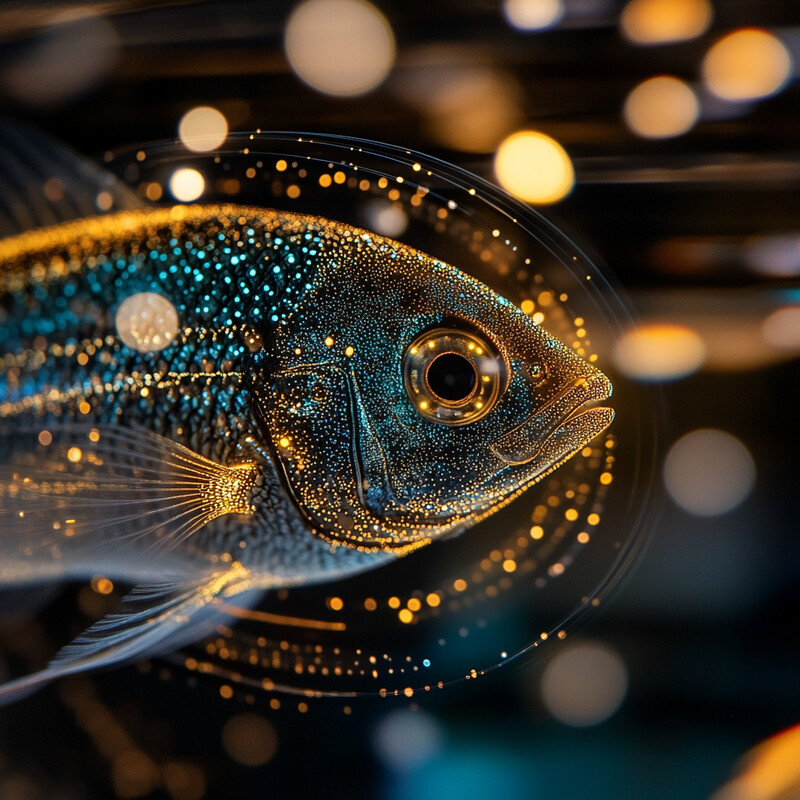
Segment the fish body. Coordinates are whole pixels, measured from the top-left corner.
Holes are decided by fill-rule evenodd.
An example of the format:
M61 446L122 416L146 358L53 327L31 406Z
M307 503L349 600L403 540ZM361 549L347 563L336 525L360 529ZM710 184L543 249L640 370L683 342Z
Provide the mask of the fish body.
M220 618L215 606L231 597L252 599L267 589L338 579L393 560L433 541L463 531L501 507L576 453L611 423L611 409L587 407L612 392L607 378L498 295L459 270L398 242L330 220L254 207L212 205L133 210L59 225L0 240L0 521L0 584L8 586L103 575L137 585L122 613L96 623L41 672L0 687L0 701L16 697L59 675L135 658L196 639Z

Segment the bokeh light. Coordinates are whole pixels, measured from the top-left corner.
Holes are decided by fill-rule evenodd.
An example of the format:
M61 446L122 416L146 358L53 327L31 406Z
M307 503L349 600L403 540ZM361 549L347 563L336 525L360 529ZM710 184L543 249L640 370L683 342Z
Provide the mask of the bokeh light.
M205 152L213 150L221 145L226 139L228 132L228 126L225 116L215 108L207 106L198 106L186 112L180 120L178 128L179 138L186 148L194 152Z
M504 0L503 7L503 13L508 23L518 30L527 31L545 29L554 25L561 19L564 13L564 6L561 0Z
M365 221L368 228L384 236L396 238L404 232L408 225L408 218L401 205L381 200L376 200L367 204L364 210Z
M514 78L504 71L490 66L467 65L457 66L442 65L438 68L420 70L414 86L416 97L411 101L423 111L426 130L436 141L448 147L465 152L493 152L504 137L518 125L521 119L520 106L522 93ZM408 95L412 87L407 83L404 94Z
M550 713L563 724L578 727L586 727L596 725L611 717L620 707L626 695L628 686L628 673L626 665L617 651L604 643L596 642L584 642L569 645L552 658L543 672L540 689L543 702Z
M800 233L786 233L758 236L746 242L743 252L743 258L748 267L759 274L777 277L791 277L800 275Z
M169 188L174 198L182 202L191 202L199 198L203 193L205 189L205 181L201 173L194 169L190 168L180 168L173 172L169 179Z
M102 16L86 13L79 18L45 27L32 42L0 72L0 86L16 99L26 105L40 107L57 107L98 86L117 65L120 55L120 37L112 23Z
M774 736L750 750L742 760L742 772L713 795L711 800L790 800L800 795L800 724Z
M676 504L689 513L699 516L716 516L732 510L744 501L754 486L756 474L755 465L751 455L742 442L727 432L714 429L699 429L684 436L672 445L665 460L663 472L666 489Z
M497 152L494 165L498 181L507 190L525 201L536 204L549 204L557 202L569 194L574 184L574 171L570 158L558 142L543 133L532 131L520 131L503 140Z
M631 0L624 9L620 18L621 29L626 37L634 43L646 45L661 44L686 40L702 35L708 28L711 23L713 11L709 0Z
M779 91L789 80L792 68L791 56L782 42L774 35L765 30L754 28L746 28L731 33L716 42L707 53L702 65L703 79L709 91L723 99L730 101L745 101L767 97Z
M706 357L706 347L701 337L694 331L686 326L673 324L649 324L632 329L623 334L616 343L614 351L614 362L618 369L628 377L640 380L668 380L686 376L698 370L703 364Z
M376 755L387 766L399 772L412 770L428 762L439 754L443 743L443 733L437 720L430 714L421 710L398 709L390 712L380 720L374 733L373 744Z
M770 314L763 322L761 330L764 340L769 344L780 349L794 350L800 347L800 305L793 305L778 309Z
M377 8L364 0L306 0L293 10L285 28L284 46L290 65L299 78L317 91L336 96L356 96L371 91L384 81L393 66L395 55L395 40L389 22Z
M690 130L697 120L699 112L699 103L692 89L684 82L672 76L657 76L638 84L629 94L625 101L623 114L628 127L639 136L657 139L678 136Z
M269 720L257 714L251 713L241 713L229 719L222 728L222 743L225 750L231 758L240 764L250 767L257 767L267 763L274 757L278 746L278 736L274 726Z
M177 337L179 326L178 315L175 307L165 296L152 292L139 292L126 298L120 305L115 316L115 322L118 335L127 346L139 352L157 352L167 347Z

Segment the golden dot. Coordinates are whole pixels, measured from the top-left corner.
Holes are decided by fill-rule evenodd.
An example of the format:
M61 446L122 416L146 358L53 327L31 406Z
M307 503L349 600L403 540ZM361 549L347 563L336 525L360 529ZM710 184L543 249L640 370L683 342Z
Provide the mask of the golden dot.
M420 600L416 598L410 598L407 604L408 609L413 612L416 612L420 610L422 605Z
M375 599L369 597L364 600L364 605L365 609L369 611L373 611L377 609L377 603Z
M512 559L507 559L503 561L502 567L504 571L508 573L512 573L516 571L517 567L516 562Z
M332 180L330 174L324 173L319 178L319 184L324 188L331 186Z
M453 586L454 590L458 592L463 592L467 587L467 582L462 579L458 579L454 581Z
M601 474L599 479L601 484L606 485L610 484L612 482L613 478L612 474L608 472L605 472Z
M329 336L327 336L324 340L324 342L325 346L329 347L333 346L334 342L334 341L333 337Z
M582 532L578 534L577 539L581 544L585 544L589 542L591 536L586 532Z
M68 449L67 457L70 462L76 463L81 461L82 457L82 452L80 448L74 446Z
M429 606L434 608L439 606L441 602L440 596L436 593L429 593L426 598L426 602Z
M79 353L77 357L77 361L81 366L85 366L89 361L89 356L85 353Z
M651 78L637 85L626 98L623 110L624 121L634 133L645 138L660 139L678 136L689 131L698 119L700 108L699 103L692 89L683 81L675 77L663 75Z
M149 182L145 188L145 195L147 199L153 202L158 201L163 196L163 188L158 182Z
M419 408L422 410L427 410L429 407L429 402L424 400L419 403Z
M298 198L301 193L299 186L295 184L290 184L286 189L286 193L289 198L294 199Z
M703 79L708 89L717 96L730 101L741 101L758 99L774 94L784 87L791 74L792 61L788 50L776 36L764 30L756 28L745 28L726 35L714 44L708 52L702 64Z
M279 445L280 447L285 448L289 447L290 443L290 439L287 437L282 437L279 441Z
M99 594L106 595L110 594L114 588L114 583L109 579L101 576L97 576L92 579L91 584L92 589Z
M414 693L414 691L412 687L406 687L404 690L404 695L407 697L412 697Z
M354 354L354 348L351 346L347 346L345 350L345 354L348 358Z
M298 711L301 713L307 713L308 709L308 704L304 702L300 702L299 704L298 702Z
M224 699L228 699L232 698L234 693L232 688L228 685L222 685L219 689L220 696Z
M345 173L341 171L338 171L334 173L333 179L336 184L343 184L346 179Z
M409 609L405 608L398 611L398 617L401 622L405 624L409 624L413 621L414 617L413 613Z
M542 527L538 525L536 525L530 528L530 534L531 538L536 539L534 540L542 539L544 535L544 531Z
M521 306L521 310L525 313L529 315L534 311L534 305L533 300L527 299L522 301Z
M283 159L279 159L276 163L275 167L276 171L281 172L286 170L288 166L287 161Z
M577 510L572 508L565 511L565 518L570 521L574 521L578 519L579 514Z
M639 44L658 44L685 40L697 37L706 31L711 22L713 12L709 0L631 0L622 12L620 23L624 35L630 40Z
M52 442L53 438L51 432L44 430L39 433L38 438L39 443L43 446L49 446Z
M100 432L96 429L92 429L89 434L88 437L91 441L95 443L100 440Z
M587 523L591 526L596 526L600 521L600 516L596 513L591 513L587 518Z
M329 600L329 606L332 610L337 611L342 610L344 604L342 599L338 597L331 597Z
M147 387L142 387L140 391L141 396L146 398L149 394L149 388Z
M389 607L395 609L399 608L401 604L400 598L393 596L389 598L388 603Z
M85 415L89 414L91 410L91 406L88 402L84 400L79 405L79 412Z
M545 134L534 131L522 131L512 135L503 141L497 151L495 159L495 171L499 182L507 191L528 202L542 204L555 203L568 195L574 186L574 172L570 158L559 143Z

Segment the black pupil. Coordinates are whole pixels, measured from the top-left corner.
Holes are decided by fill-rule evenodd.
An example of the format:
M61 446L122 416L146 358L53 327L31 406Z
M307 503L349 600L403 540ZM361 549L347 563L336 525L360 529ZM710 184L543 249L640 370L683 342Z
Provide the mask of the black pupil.
M455 353L445 353L434 359L427 371L427 380L430 390L441 399L451 402L461 401L470 396L474 388L477 376L473 364L466 358Z

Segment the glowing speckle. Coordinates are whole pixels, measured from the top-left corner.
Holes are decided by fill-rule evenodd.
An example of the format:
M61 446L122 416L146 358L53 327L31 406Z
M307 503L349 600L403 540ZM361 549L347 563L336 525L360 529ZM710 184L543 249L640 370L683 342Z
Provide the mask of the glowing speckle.
M78 447L73 446L68 449L67 456L68 460L73 463L77 463L81 461L83 456L82 450Z
M127 346L140 352L151 352L163 350L175 339L179 330L178 315L174 305L166 298L154 292L141 292L130 296L121 303L116 313L115 322L118 335Z

